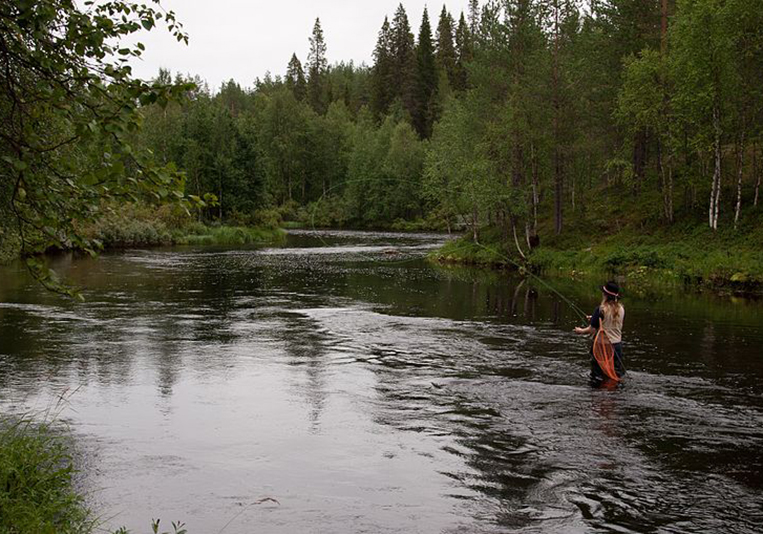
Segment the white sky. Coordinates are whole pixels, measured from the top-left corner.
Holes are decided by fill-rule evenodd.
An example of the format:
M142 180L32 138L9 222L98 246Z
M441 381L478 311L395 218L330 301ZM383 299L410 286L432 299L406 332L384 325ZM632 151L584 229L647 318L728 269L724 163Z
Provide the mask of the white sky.
M146 47L142 60L133 63L134 75L141 78L153 78L161 67L185 74L199 75L208 82L213 91L218 90L222 82L232 78L245 87L251 87L256 77L262 78L266 72L283 75L293 52L305 64L309 48L309 40L316 17L320 18L326 42L329 64L341 61L371 64L374 45L386 14L391 20L400 0L185 0L162 0L162 7L174 11L190 39L188 46L177 42L161 27L141 34L139 39ZM414 34L418 35L423 9L427 5L434 34L441 9L444 3L457 22L462 10L467 11L467 0L438 0L432 3L421 0L408 0L404 3Z

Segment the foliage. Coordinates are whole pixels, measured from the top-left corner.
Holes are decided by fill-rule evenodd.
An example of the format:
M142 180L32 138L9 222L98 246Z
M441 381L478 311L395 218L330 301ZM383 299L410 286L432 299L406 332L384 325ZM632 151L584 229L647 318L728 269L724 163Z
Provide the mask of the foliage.
M178 201L188 209L192 202L183 195L184 178L173 165L157 166L149 154L134 150L130 137L142 124L138 106L153 103L162 106L193 88L190 84L151 83L132 79L128 59L141 56L144 48L141 43L126 47L123 41L141 29L150 29L162 22L179 42L187 40L173 14L144 4L127 1L87 2L82 6L65 0L40 1L0 2L0 123L0 187L3 191L3 212L12 214L10 219L3 219L4 232L11 224L20 240L22 252L28 255L54 248L78 248L94 254L98 244L77 231L82 225L97 218L101 201L146 198ZM32 271L44 282L52 283L53 278L39 263L31 262Z
M720 234L734 212L735 238L750 234L750 221L758 221L763 132L763 6L760 0L601 0L585 5L573 0L512 0L468 3L468 13L455 17L443 7L433 36L427 11L415 39L403 4L380 26L372 66L327 62L328 43L318 19L309 38L311 52L303 64L294 53L283 76L267 75L248 88L231 81L211 90L202 80L161 71L151 83L132 80L125 59L139 54L143 47L117 44L141 26L154 27L161 18L184 41L173 16L139 4L106 1L83 11L61 1L45 0L37 12L23 3L3 6L4 42L14 46L41 39L39 47L17 49L40 63L42 51L57 47L50 73L39 74L4 54L14 76L0 99L0 110L10 133L2 138L3 172L0 187L0 255L12 253L16 242L28 253L58 246L97 250L99 242L147 244L182 238L173 222L130 220L131 206L175 199L182 207L201 206L195 215L206 225L248 226L289 224L470 230L472 240L483 245L482 233L495 231L502 250L538 259L537 242L579 250L581 239L606 240L609 235L680 228L691 232L709 212L711 227ZM669 254L648 258L643 249L605 253L613 269L632 264L670 263ZM22 116L12 104L19 91L28 92ZM10 140L23 139L22 156ZM40 38L32 33L35 23L44 28ZM72 27L67 37L51 28ZM89 27L97 37L91 43L84 33ZM73 73L65 85L58 74Z

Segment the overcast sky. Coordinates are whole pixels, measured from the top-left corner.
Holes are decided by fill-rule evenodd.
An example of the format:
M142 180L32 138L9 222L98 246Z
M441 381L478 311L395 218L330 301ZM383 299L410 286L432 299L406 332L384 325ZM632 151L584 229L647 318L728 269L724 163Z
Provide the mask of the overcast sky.
M209 83L210 89L217 90L222 82L232 78L245 87L251 87L256 77L262 78L266 72L283 75L292 53L296 52L300 60L305 63L309 48L309 40L316 17L320 18L326 42L328 62L349 61L370 64L378 33L386 14L391 19L400 0L214 0L163 0L162 7L174 11L190 38L189 46L177 42L160 28L141 34L139 39L147 48L142 60L133 64L135 77L153 78L161 66L172 71L201 76ZM418 35L423 9L427 4L434 33L443 3L457 20L462 10L467 10L467 0L439 0L433 3L420 0L408 0L404 2L414 34Z

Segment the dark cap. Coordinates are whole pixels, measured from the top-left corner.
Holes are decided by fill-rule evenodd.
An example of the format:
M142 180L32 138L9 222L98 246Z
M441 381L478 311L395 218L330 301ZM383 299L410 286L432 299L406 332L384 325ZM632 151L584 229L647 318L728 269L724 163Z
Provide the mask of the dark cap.
M620 298L620 288L617 283L613 281L609 281L602 287L602 291L609 297Z

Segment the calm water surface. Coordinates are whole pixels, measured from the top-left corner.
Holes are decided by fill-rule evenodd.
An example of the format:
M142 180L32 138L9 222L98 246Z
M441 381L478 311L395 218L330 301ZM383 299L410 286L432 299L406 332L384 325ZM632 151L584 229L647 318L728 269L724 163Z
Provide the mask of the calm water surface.
M53 409L75 434L83 486L107 527L127 526L136 533L148 532L151 518L185 521L190 534L243 533L763 532L763 303L687 294L628 295L625 336L629 375L624 385L614 390L592 389L587 383L586 343L569 333L579 321L572 309L542 285L495 273L435 268L421 258L442 240L439 236L341 232L292 233L284 247L257 250L185 249L123 252L94 260L59 258L57 267L86 288L87 304L72 304L38 289L18 266L0 269L0 410L6 413ZM552 283L586 310L596 306L596 281L556 282Z

